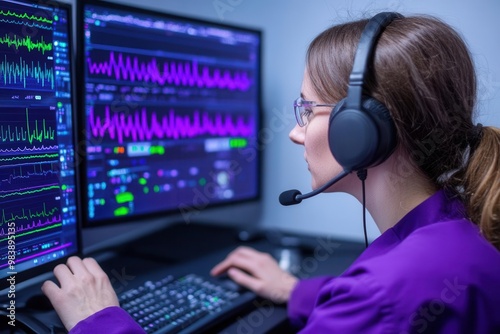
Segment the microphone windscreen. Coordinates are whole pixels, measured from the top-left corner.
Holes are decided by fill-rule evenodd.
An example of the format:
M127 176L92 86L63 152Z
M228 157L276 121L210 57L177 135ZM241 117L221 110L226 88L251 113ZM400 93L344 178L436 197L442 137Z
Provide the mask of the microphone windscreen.
M280 204L281 204L285 206L293 205L297 204L301 202L301 199L297 199L297 195L301 195L301 192L295 189L285 191L280 194L279 199Z

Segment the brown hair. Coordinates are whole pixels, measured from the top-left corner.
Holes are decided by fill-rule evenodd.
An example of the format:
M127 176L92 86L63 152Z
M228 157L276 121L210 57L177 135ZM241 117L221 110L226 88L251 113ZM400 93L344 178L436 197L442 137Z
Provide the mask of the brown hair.
M464 41L453 28L436 18L427 16L413 16L394 20L384 31L378 40L371 70L366 81L366 93L384 103L392 114L397 129L399 149L410 157L412 164L438 187L452 190L462 197L471 220L478 224L483 235L500 250L500 132L497 128L485 127L480 130L473 125L473 113L476 101L476 77L472 58ZM314 39L308 50L306 64L313 88L324 103L335 103L347 95L348 80L358 42L367 19L330 27Z

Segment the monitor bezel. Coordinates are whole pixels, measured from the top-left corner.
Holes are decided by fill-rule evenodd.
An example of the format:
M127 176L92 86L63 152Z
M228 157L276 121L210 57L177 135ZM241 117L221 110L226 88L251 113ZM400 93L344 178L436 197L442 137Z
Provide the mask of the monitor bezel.
M56 266L63 263L66 263L67 259L73 256L82 256L83 248L81 230L82 222L81 198L80 193L79 158L77 128L77 105L75 93L75 67L74 38L73 13L72 11L73 7L71 4L62 2L57 0L39 0L35 1L23 0L15 0L10 3L23 3L28 5L32 5L52 7L56 6L67 12L68 26L68 32L69 56L72 60L70 66L70 83L72 110L71 117L73 129L73 143L75 160L73 161L75 168L74 183L75 181L75 197L76 233L76 238L77 248L76 252L67 255L56 260L39 265L29 269L24 270L15 274L15 286L28 281L44 274L51 273ZM0 281L0 291L6 290L10 289L11 284L5 278ZM2 300L8 296L2 295Z
M259 38L258 59L258 68L257 73L258 77L257 98L258 117L257 128L257 143L256 156L257 161L256 172L259 177L255 196L226 202L210 203L201 210L227 207L233 205L249 203L257 203L262 198L262 184L263 180L262 171L262 145L260 133L263 122L262 95L262 87L263 81L262 77L263 45L263 31L260 29L237 25L221 23L191 16L175 14L162 10L156 10L148 8L142 8L132 5L99 0L77 1L77 34L76 38L77 46L77 70L76 74L79 85L85 85L84 63L85 59L84 12L86 6L100 6L106 8L127 11L141 15L149 15L166 19L183 20L199 24L203 24L255 34ZM129 216L113 217L101 219L89 219L88 214L82 214L82 228L91 228L126 223L152 220L164 217L174 217L181 214L177 208L158 210L147 213L136 213ZM84 88L77 91L77 97L80 114L78 136L81 149L85 152L88 141L85 135L87 127L86 120L86 105ZM82 208L87 212L86 208L88 204L87 185L87 168L86 159L83 160L80 175L80 183L82 187Z

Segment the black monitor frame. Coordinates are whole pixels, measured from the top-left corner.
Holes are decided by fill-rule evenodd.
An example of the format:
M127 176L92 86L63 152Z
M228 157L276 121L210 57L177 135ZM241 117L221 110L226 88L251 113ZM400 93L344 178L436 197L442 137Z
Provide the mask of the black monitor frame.
M81 85L85 85L85 60L84 11L86 5L94 5L112 9L128 11L140 15L149 15L166 19L181 20L188 21L197 24L202 24L239 31L252 33L258 36L260 42L258 53L258 69L257 98L258 118L256 126L256 148L254 153L257 160L257 172L258 182L255 196L239 200L233 200L226 202L204 204L196 208L200 211L210 208L227 207L231 205L256 202L260 201L262 189L262 147L260 132L262 128L262 47L262 31L258 29L234 25L225 24L187 16L182 16L159 10L146 9L124 4L98 0L83 0L77 2L77 63L77 80ZM172 217L182 214L181 210L173 208L146 213L137 213L127 216L97 220L91 220L85 212L82 216L83 228L125 223L130 222L146 221L167 216ZM87 152L86 147L91 144L86 136L87 126L85 92L82 87L77 93L78 105L80 113L78 135L79 147L82 152ZM88 178L87 173L87 159L83 159L81 164L80 181L82 192L82 209L86 212L89 198L87 191Z
M71 4L66 3L55 0L13 0L8 2L32 5L43 10L43 7L55 8L59 8L67 12L68 32L68 51L70 59L70 79L71 103L72 107L71 118L73 129L73 143L75 160L72 162L74 166L74 182L76 191L75 194L75 200L76 206L75 210L76 222L76 251L63 257L57 259L19 272L15 271L14 281L10 281L6 279L0 279L0 291L6 290L7 294L0 296L2 301L10 295L9 291L11 291L13 285L12 282L15 282L14 286L15 290L19 284L23 284L30 280L42 275L51 273L55 266L66 262L69 257L74 256L81 256L83 248L82 246L81 227L82 218L80 205L81 201L80 195L79 172L79 155L77 141L77 108L75 92L75 62L73 46L74 46L73 16Z

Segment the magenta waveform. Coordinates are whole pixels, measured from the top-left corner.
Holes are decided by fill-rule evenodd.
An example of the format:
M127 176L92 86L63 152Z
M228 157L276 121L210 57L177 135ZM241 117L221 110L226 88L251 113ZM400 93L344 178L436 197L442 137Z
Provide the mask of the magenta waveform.
M63 220L62 219L61 215L59 215L51 218L47 218L44 222L42 220L34 221L33 222L26 225L24 225L16 226L16 234L19 235L20 233L28 231L47 227L47 226L59 223ZM0 237L2 237L8 235L8 233L3 229L5 228L1 228L0 231Z
M90 109L89 120L92 136L99 138L104 138L106 134L113 140L117 140L121 145L126 137L134 141L141 141L166 138L176 139L181 138L189 138L206 135L217 136L235 136L248 137L252 135L254 130L254 120L249 120L247 123L242 116L237 116L233 118L229 115L223 116L219 114L213 116L206 112L202 113L195 110L191 116L176 115L175 110L169 110L168 114L159 118L154 111L149 116L146 108L136 111L132 114L115 113L111 114L109 106L105 106L105 114L103 118L95 115L93 106Z
M104 75L120 80L150 82L158 84L162 86L166 84L178 86L184 86L204 88L213 88L246 91L250 88L252 82L247 73L242 71L236 71L232 74L229 70L214 69L211 71L208 66L199 66L196 60L185 62L166 61L162 64L158 63L157 59L153 57L150 61L140 61L137 57L125 56L120 52L116 57L114 52L110 51L108 60L103 62L94 62L89 56L87 59L89 74L98 75Z

